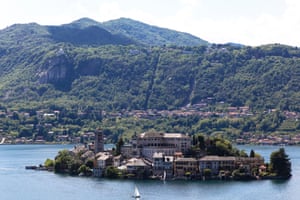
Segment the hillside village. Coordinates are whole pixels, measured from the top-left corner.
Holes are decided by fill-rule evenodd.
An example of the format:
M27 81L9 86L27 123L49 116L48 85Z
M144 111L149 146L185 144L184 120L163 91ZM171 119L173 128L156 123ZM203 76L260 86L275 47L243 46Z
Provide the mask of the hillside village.
M80 131L80 127L84 120L89 119L91 115L99 121L102 119L120 119L132 118L140 120L154 120L172 117L187 117L196 116L202 119L208 119L214 117L222 119L233 119L248 118L255 115L248 106L236 107L224 107L222 111L210 111L210 105L206 102L197 104L188 105L177 110L156 110L152 109L144 110L137 110L114 112L98 111L86 112L79 110L72 111L68 114L61 110L40 110L27 112L25 111L11 111L7 109L0 111L0 144L34 144L57 143L71 143L75 144L80 143L87 143L94 140L94 131ZM244 132L236 138L230 141L237 144L281 145L293 145L300 144L300 133L290 134L283 133L279 134L254 134L251 132ZM297 122L300 114L296 112L283 111L282 113L287 120ZM275 110L266 111L267 115L277 111ZM70 120L68 122L65 118L71 118L75 123ZM9 132L14 132L14 134L9 134Z

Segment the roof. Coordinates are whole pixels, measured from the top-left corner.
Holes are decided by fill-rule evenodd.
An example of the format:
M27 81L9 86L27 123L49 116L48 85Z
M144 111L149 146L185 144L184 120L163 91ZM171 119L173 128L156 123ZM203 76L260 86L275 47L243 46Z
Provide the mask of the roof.
M147 166L145 162L141 159L135 158L133 158L127 161L129 162L125 165L128 166Z
M236 159L235 157L231 156L205 156L201 158L200 161L235 161Z
M174 161L177 162L179 161L180 162L196 162L198 161L194 158L179 158Z
M139 135L140 138L150 138L154 137L169 138L189 138L189 136L185 134L181 133L170 133L154 132L144 132Z
M113 156L109 153L107 152L100 152L96 154L97 161L98 160L106 160L110 158L111 157Z

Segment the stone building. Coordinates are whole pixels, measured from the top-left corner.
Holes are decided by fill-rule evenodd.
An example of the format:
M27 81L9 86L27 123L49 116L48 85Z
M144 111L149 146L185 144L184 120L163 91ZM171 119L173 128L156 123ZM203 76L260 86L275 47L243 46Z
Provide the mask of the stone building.
M214 175L218 175L220 170L232 170L236 168L236 157L230 156L205 156L200 159L199 160L199 166L200 174L203 175L205 169L210 169L213 176Z
M141 156L152 160L153 154L157 152L162 153L167 156L172 156L177 152L187 153L188 149L189 151L191 147L191 139L188 135L180 133L168 133L150 132L146 132L141 134L137 137L137 148L140 150Z
M177 158L174 162L174 177L177 178L190 177L194 177L198 175L199 173L199 168L198 161L194 158L187 158L181 157L183 158Z
M99 152L103 152L104 150L104 138L102 130L96 130L95 134L95 138L94 149L96 155Z

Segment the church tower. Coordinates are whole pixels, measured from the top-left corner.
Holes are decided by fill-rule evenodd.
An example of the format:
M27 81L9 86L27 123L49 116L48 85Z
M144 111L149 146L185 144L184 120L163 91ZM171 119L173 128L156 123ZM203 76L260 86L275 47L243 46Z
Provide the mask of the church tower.
M103 152L104 150L104 138L102 130L98 130L100 129L96 130L95 135L95 139L94 150L96 154L99 152Z

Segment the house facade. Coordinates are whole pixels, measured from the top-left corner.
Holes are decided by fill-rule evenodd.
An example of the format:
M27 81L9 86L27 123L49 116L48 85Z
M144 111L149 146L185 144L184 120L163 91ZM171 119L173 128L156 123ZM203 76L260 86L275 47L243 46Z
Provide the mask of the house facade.
M257 170L260 166L264 165L264 158L260 157L236 157L236 165L238 166L242 166L248 170L250 173L252 169L257 168Z
M214 175L218 175L220 170L231 170L235 169L236 165L236 157L228 156L205 156L199 159L199 170L201 175L203 175L205 169L210 169L213 176Z
M107 152L100 152L96 154L96 167L101 169L105 169L108 166L112 166L113 164L113 155L112 157L111 153Z
M160 152L167 156L172 156L175 152L179 152L186 153L191 147L191 139L188 135L180 133L168 133L150 132L146 132L141 134L137 137L137 148L139 148L142 156L148 159L152 159L155 152Z
M166 177L167 178L172 177L173 175L173 165L174 157L172 156L166 156L162 153L154 153L153 158L153 166L152 171L154 176L159 177L163 177L165 173Z
M135 177L139 177L141 178L149 175L150 173L151 167L152 166L148 164L150 163L145 162L145 160L140 158L132 158L128 160L126 164L126 171L130 174L134 175Z
M187 158L181 157L183 158L179 158L174 161L174 169L173 167L174 172L174 176L178 178L186 177L197 176L199 173L199 167L197 159L193 158Z

